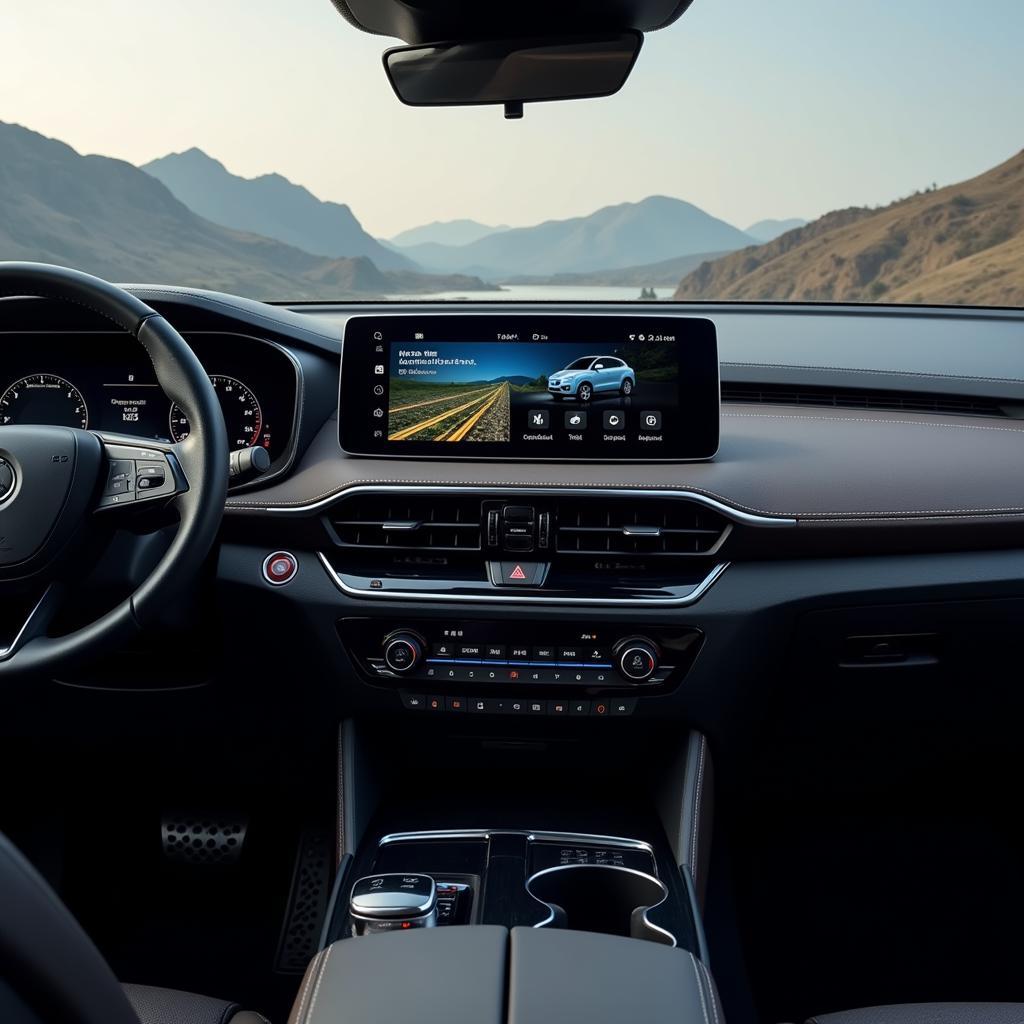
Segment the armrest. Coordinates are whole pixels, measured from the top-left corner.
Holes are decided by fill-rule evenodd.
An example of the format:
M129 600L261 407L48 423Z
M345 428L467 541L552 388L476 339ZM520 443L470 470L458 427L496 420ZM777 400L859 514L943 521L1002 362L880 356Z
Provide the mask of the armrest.
M511 934L508 1024L538 1024L545 1021L585 1021L589 1024L617 1024L639 1020L647 1024L725 1024L714 983L705 966L687 951L644 941L595 933L516 927Z
M508 931L498 925L415 929L408 932L394 932L335 942L311 961L288 1024L505 1024L505 983Z

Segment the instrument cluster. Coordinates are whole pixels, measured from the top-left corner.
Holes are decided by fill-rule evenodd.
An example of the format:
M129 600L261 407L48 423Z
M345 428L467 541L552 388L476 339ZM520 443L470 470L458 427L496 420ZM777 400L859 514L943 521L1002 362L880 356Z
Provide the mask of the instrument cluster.
M91 332L69 333L13 333L0 334L0 424L53 424L174 442L186 439L191 428L186 415L162 392L143 347L124 335ZM266 448L273 464L287 453L293 433L297 392L297 367L283 349L262 339L223 333L198 333L185 336L210 376L224 415L230 449Z

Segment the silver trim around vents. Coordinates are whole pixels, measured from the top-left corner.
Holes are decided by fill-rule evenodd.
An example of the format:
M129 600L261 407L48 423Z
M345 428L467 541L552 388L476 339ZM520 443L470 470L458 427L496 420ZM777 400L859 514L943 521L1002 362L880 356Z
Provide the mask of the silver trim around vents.
M523 495L561 497L621 497L668 498L692 501L722 514L737 523L768 528L795 527L798 519L791 517L762 515L741 510L698 492L681 489L670 489L623 487L566 487L551 486L443 485L360 484L345 488L319 500L291 507L269 506L262 511L274 514L304 514L338 503L352 495L365 492L377 493L382 492L423 493L440 495L466 493L484 496Z
M725 571L729 563L725 562L715 565L711 571L687 593L678 597L624 598L604 598L564 597L517 591L494 593L451 594L412 590L374 590L352 586L344 580L323 552L317 552L317 556L337 588L348 596L411 601L432 600L447 602L461 602L540 603L574 605L601 605L647 607L651 606L668 607L680 607L697 602Z
M620 488L494 487L401 485L357 485L305 508L307 512L312 508L333 505L357 493L407 493L436 495L471 494L484 498L490 496L598 497L672 499L699 504L720 514L735 523L770 528L796 527L798 521L794 518L770 517L742 511L699 493L685 490ZM568 597L518 591L456 594L408 589L387 590L353 586L335 569L326 553L318 551L317 556L334 585L343 593L350 597L417 601L519 603L540 603L593 606L677 607L690 605L699 600L724 572L729 562L719 562L690 590L678 596L641 598L617 598ZM295 511L273 509L269 511Z

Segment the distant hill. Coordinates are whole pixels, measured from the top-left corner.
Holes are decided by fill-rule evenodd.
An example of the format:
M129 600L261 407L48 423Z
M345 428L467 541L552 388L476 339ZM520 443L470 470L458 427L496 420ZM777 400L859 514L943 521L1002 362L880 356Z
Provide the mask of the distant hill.
M495 279L527 274L540 276L561 273L579 273L651 263L697 253L732 251L750 244L750 236L682 200L654 195L639 202L606 207L584 217L547 221L534 226L499 231L467 245L451 246L428 243L409 247L403 250L425 268L436 271L460 271Z
M508 230L508 225L489 226L470 219L463 218L447 221L436 221L404 231L387 240L389 245L401 247L407 247L421 244L432 243L450 246L458 246L470 244L486 236L499 231Z
M803 226L809 222L800 218L781 219L767 219L759 221L745 229L745 233L751 236L759 242L766 242L771 241L789 231Z
M963 183L919 193L880 209L852 208L836 211L761 246L751 247L700 266L680 281L675 299L826 301L867 301L1024 306L1024 155L1023 151L997 167Z
M199 215L218 224L276 239L315 255L333 258L367 256L381 269L416 269L413 260L383 245L367 233L347 205L320 200L306 189L275 173L248 179L232 174L219 162L196 147L181 153L171 154L143 165L142 170L161 181L174 196Z
M561 285L641 287L674 287L682 277L706 261L714 260L727 254L722 252L712 252L689 255L637 266L602 270L585 273L570 273L539 276L533 275L523 275L507 278L503 284Z
M381 271L366 257L330 260L258 235L239 232L203 219L174 197L162 183L127 162L100 156L82 156L65 144L16 125L0 122L0 257L65 264L120 282L160 282L217 289L260 298L365 298L371 295L462 288L487 289L485 282L449 276L439 278L407 271Z

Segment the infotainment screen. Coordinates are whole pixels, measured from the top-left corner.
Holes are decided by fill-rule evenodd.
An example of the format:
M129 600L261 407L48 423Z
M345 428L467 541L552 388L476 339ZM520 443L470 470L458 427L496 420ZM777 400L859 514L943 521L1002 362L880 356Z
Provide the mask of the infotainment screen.
M719 434L719 367L714 323L704 318L639 315L421 314L353 317L347 322L343 346L339 421L341 446L349 453L375 456L489 459L631 461L673 461L711 458L717 449Z

